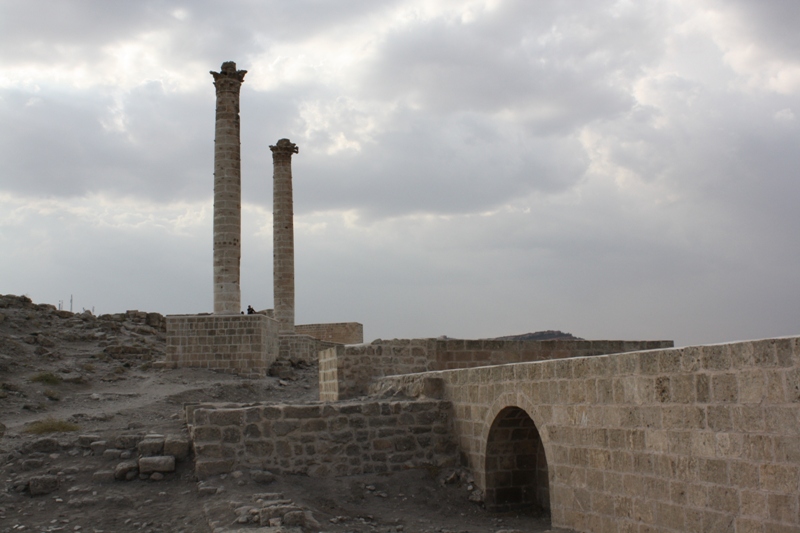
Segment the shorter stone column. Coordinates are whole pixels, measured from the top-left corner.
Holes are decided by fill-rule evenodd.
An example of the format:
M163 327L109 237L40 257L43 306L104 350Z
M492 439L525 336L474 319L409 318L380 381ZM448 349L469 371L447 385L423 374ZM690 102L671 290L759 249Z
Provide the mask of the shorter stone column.
M273 180L273 278L274 300L274 317L279 323L279 333L283 335L295 333L295 297L294 274L293 216L291 157L298 152L298 147L287 139L280 139L274 146L270 146L273 156L274 171Z

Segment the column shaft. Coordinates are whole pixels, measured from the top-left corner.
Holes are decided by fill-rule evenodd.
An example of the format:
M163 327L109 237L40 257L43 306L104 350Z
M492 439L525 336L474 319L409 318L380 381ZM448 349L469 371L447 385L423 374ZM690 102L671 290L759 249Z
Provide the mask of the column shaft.
M239 102L240 88L247 71L237 70L234 62L222 63L221 73L211 71L216 89L216 106L214 172L213 257L214 314L239 314L241 310L240 275L241 241L241 170Z
M295 334L295 300L294 267L293 210L291 156L299 151L296 145L287 139L282 139L274 146L269 146L273 153L274 172L273 177L273 269L274 315L279 324L279 334Z

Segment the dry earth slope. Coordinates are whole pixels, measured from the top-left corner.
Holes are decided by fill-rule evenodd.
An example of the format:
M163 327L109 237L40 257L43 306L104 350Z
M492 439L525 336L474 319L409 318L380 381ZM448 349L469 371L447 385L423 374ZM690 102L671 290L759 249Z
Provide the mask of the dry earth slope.
M0 533L21 531L142 532L326 531L335 532L451 532L546 531L549 523L546 517L491 514L467 500L470 477L466 472L414 470L393 475L319 479L296 476L275 476L263 471L238 472L197 483L186 448L188 440L181 405L195 401L300 403L318 400L317 367L293 368L289 376L248 380L229 375L192 369L160 369L165 347L164 316L136 311L95 317L90 313L71 313L47 304L35 304L25 296L0 295ZM171 466L158 457L175 457Z

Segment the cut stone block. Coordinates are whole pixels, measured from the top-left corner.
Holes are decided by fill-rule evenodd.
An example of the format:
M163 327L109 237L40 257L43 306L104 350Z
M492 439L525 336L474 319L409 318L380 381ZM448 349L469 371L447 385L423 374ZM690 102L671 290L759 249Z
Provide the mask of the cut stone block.
M147 474L155 472L173 472L175 469L175 456L153 456L151 457L143 457L139 459L139 470L141 474Z

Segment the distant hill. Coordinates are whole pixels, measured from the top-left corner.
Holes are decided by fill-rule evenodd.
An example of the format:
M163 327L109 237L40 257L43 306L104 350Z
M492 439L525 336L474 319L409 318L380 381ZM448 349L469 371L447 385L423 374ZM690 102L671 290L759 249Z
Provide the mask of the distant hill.
M533 333L525 333L525 334L497 337L491 340L535 340L539 341L544 340L585 340L568 333L556 330L548 330L546 331L541 331Z

